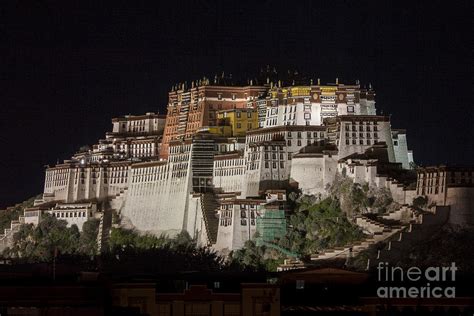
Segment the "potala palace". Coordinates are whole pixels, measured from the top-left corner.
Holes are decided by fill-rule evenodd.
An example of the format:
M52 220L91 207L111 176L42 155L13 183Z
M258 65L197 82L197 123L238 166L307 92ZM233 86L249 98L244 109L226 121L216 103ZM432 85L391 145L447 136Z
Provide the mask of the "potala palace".
M443 166L416 168L417 180L408 184L402 179L405 173L415 168L413 151L409 150L406 130L392 127L389 116L379 115L376 109L375 92L371 86L365 88L358 84L344 84L337 82L324 85L318 80L300 84L267 81L258 85L251 81L241 86L226 84L221 78L203 79L188 84L178 84L170 90L166 114L146 113L142 115L127 115L112 119L112 130L95 144L76 153L68 160L46 168L43 196L0 236L0 248L6 247L20 223L39 223L43 214L48 213L79 227L91 217L100 218L98 241L100 245L106 240L112 226L119 225L148 233L174 236L184 229L202 245L210 246L224 254L242 247L247 240L257 238L263 243L271 243L272 239L286 233L287 197L290 189L321 198L327 196L327 189L338 175L348 177L354 182L388 190L401 209L384 216L396 218L408 213L411 224L420 222L419 214L409 207L417 196L427 197L434 213L449 209L449 222L462 225L473 224L474 169ZM402 236L401 228L389 228L363 217L357 217L357 224L372 235L372 239L360 245L360 249L395 234ZM120 217L119 223L114 223L113 217Z

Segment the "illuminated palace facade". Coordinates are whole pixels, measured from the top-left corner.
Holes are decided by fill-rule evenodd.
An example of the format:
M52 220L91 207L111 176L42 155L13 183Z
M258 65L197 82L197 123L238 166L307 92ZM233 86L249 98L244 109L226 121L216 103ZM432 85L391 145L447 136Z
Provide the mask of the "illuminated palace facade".
M251 81L244 85L226 84L204 78L193 83L176 85L170 90L166 115L152 113L119 117L112 120L113 129L94 145L78 152L69 159L46 169L43 198L35 202L35 209L25 210L25 214L37 214L19 220L36 223L43 212L67 214L69 205L72 210L80 203L91 203L97 205L88 209L88 216L101 219L101 237L109 233L112 225L111 214L116 213L121 220L113 224L150 233L174 235L185 230L202 245L208 245L223 253L240 248L246 240L259 236L259 241L265 243L285 232L287 205L287 188L296 186L305 194L323 197L337 174L344 174L354 181L390 190L394 199L402 205L410 203L422 190L403 186L390 174L391 170L407 170L413 167L413 154L408 148L406 130L392 128L389 117L377 114L375 103L375 90L361 87L358 83L346 85L338 82L322 85L319 80L302 85L268 81L258 85ZM7 240L7 234L3 234L0 240ZM418 181L425 181L425 176L420 176Z

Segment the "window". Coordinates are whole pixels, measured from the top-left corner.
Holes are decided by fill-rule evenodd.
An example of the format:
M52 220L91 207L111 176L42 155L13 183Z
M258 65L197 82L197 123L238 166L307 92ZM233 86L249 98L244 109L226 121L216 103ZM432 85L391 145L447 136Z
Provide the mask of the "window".
M360 146L361 145L365 144L364 143L362 139L359 141Z
M298 140L297 143L298 146L301 146L301 140Z
M273 162L272 165L273 169L276 169L277 167L277 166L276 162Z
M241 118L241 113L242 112L238 111L237 110L236 115L237 118Z
M374 138L377 139L378 138L378 134L376 133L374 133Z
M291 146L291 140L287 140L287 145L290 146Z
M398 146L398 141L394 141L394 146Z
M267 160L265 163L265 168L269 168L269 163Z
M346 139L346 145L349 145L349 139Z
M232 94L232 100L235 100L236 99L236 95L234 94Z
M251 118L252 116L252 112L247 112L247 118Z
M287 133L287 137L290 138L292 137L292 135L290 131L288 132Z
M297 132L297 138L301 138L302 136L301 132Z
M218 94L218 100L222 100L222 94ZM212 109L212 106L211 107Z
M353 113L354 111L354 106L347 106L347 112L349 113Z
M354 145L356 145L356 140L354 138L352 141L353 146Z
M241 123L237 123L237 128L241 129L239 128L241 128Z
M280 168L283 169L284 167L284 163L282 160L280 163Z
M367 145L371 145L371 142L368 138L367 143Z

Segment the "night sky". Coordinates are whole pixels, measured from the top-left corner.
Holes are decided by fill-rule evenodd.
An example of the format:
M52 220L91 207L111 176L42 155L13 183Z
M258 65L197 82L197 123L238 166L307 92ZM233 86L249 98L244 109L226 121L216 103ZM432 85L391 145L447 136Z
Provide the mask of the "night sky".
M322 83L333 82L337 76L342 83L354 83L358 78L363 86L372 83L377 93L376 100L379 113L392 114L392 127L408 129L409 147L414 150L416 164L427 165L440 163L459 164L473 164L473 108L472 1L306 1L178 1L160 1L116 1L90 5L81 1L27 1L2 1L0 5L0 110L0 207L11 205L43 191L44 165L69 158L81 145L92 144L112 128L110 118L125 114L139 114L150 111L165 113L168 91L173 84L225 72L244 79L269 64L281 72L294 68L315 79L320 77Z

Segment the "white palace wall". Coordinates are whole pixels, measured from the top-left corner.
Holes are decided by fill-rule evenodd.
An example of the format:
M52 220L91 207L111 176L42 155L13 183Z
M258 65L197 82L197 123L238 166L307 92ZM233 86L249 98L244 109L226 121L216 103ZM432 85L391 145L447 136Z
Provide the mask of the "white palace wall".
M296 154L292 160L291 165L291 172L290 176L292 180L298 182L298 186L302 191L303 194L310 195L320 195L325 196L327 186L333 182L337 169L337 156L333 156L323 155L313 156L301 154Z
M191 189L191 170L189 162L182 162L176 163L171 162L167 163L140 163L133 166L131 170L131 175L130 184L124 206L121 215L129 219L137 229L159 235L163 233L172 236L187 228L187 219L191 215L187 214L188 200L188 196Z

